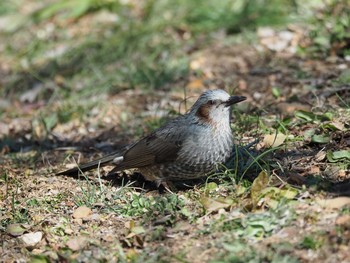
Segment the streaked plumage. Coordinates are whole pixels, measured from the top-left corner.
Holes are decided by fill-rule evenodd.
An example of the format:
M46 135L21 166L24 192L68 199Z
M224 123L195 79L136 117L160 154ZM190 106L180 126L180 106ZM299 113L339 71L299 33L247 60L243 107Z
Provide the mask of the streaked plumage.
M204 92L192 107L188 113L169 122L142 139L132 145L121 155L109 155L102 158L69 170L58 173L68 175L73 174L77 174L79 170L85 171L90 170L99 166L111 165L115 165L114 171L120 171L132 168L138 168L142 175L148 180L160 183L165 181L182 180L197 178L207 175L216 169L218 164L226 161L230 154L233 146L233 140L230 125L230 106L246 99L244 96L231 96L222 90L209 90Z

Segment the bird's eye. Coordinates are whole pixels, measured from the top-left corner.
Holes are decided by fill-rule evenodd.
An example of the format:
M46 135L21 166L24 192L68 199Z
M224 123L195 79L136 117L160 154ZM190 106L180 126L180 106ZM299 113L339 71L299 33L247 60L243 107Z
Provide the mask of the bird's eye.
M209 100L208 103L210 105L214 105L215 103L215 101L213 100Z

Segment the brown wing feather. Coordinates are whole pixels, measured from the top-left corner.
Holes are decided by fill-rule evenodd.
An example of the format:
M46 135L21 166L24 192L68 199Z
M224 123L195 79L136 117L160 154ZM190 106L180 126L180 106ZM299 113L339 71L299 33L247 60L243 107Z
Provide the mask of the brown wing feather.
M181 148L181 140L178 138L181 138L181 127L177 126L173 123L172 125L168 125L160 130L157 130L148 136L142 139L136 143L127 150L123 156L124 158L122 163L117 166L118 170L121 170L131 168L138 168L166 162L170 162L175 160L179 151ZM176 129L176 132L173 131Z

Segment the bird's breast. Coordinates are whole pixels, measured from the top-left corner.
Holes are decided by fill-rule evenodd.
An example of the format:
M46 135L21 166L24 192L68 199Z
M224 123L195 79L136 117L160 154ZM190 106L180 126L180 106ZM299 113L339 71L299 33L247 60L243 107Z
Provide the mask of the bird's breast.
M213 163L224 162L230 155L233 144L233 140L231 131L229 127L222 129L214 129L206 127L202 127L202 128L190 134L183 144L177 159L183 160L187 160L194 165L200 163Z

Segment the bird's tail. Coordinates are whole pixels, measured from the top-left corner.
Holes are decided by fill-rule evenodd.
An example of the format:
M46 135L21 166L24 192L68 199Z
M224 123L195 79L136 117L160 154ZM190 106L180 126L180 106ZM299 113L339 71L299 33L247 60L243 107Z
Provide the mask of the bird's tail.
M77 175L80 173L78 172L83 172L91 170L96 168L105 166L111 164L114 159L121 156L119 151L119 153L112 153L99 159L86 163L82 164L80 164L76 167L58 173L55 175L70 175L72 176Z

